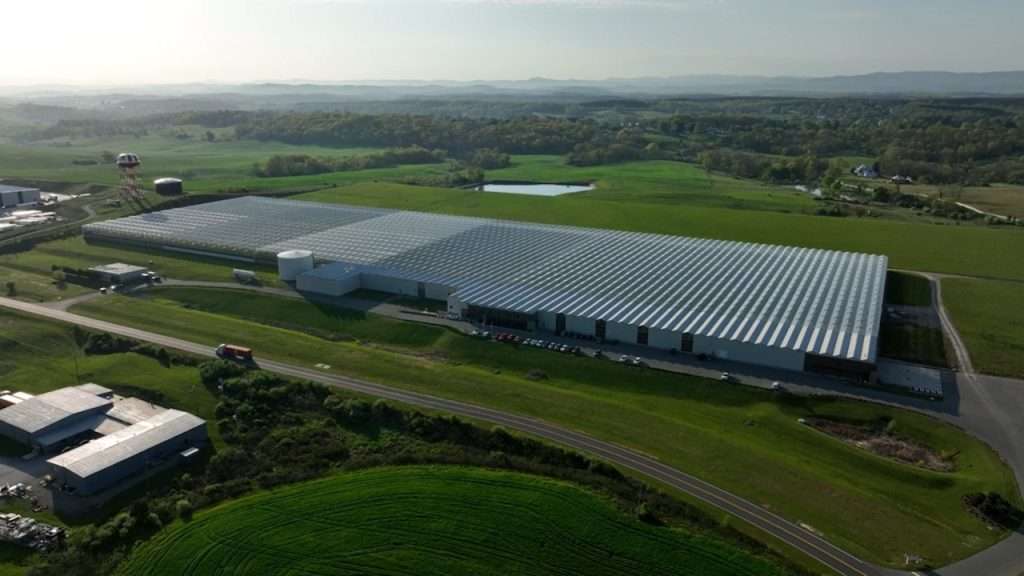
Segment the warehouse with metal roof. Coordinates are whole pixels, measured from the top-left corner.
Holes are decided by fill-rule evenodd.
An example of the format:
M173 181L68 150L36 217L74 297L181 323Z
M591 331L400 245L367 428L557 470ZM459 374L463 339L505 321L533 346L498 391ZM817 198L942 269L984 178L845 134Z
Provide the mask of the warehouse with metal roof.
M106 412L111 409L113 403L110 399L76 387L68 387L29 397L0 410L0 434L25 445L45 450L66 440L97 427L106 417Z
M712 356L725 359L796 370L834 370L867 374L876 360L887 264L884 256L804 248L497 220L254 197L244 197L85 225L86 240L112 241L271 264L278 253L308 249L322 267L296 275L297 289L335 296L360 288L448 301L448 312L483 324L530 330L535 329Z
M149 469L163 465L194 448L203 446L207 440L205 421L191 414L177 410L169 409L107 435L91 441L48 460L55 480L64 490L70 489L80 495L88 495L105 490L130 477L141 475Z

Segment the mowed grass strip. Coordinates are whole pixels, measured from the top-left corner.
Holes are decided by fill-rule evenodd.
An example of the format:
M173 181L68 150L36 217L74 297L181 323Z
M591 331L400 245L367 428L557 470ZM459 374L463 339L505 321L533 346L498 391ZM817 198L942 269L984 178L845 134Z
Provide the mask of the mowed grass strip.
M992 450L958 429L916 413L847 400L780 397L752 388L529 349L516 350L503 344L481 341L448 332L429 350L393 351L369 343L332 342L303 333L260 324L259 310L270 310L282 303L279 297L229 293L224 298L253 298L263 306L250 305L255 315L245 320L185 308L180 304L116 296L75 306L75 312L212 345L227 340L254 347L257 356L308 366L329 363L335 372L545 419L651 454L671 465L762 504L791 519L808 523L851 552L876 562L899 566L908 549L938 566L969 555L1001 539L1005 534L992 531L964 509L959 498L968 492L995 491L1017 501L1015 479ZM957 470L952 473L931 472L878 457L811 430L796 421L805 416L835 417L859 421L896 420L894 430L943 452L957 453ZM525 377L535 367L544 370L547 380L534 381Z
M297 199L514 220L808 247L887 255L891 267L907 269L1009 279L1024 279L1024 259L1013 256L1024 252L1024 231L1010 227L952 226L849 217L841 218L691 205L682 200L677 204L609 200L582 194L548 198L413 186L395 183L368 182L322 190L293 197Z
M713 539L643 524L613 508L607 501L570 484L514 473L450 467L402 467L347 473L244 498L198 514L191 522L174 524L138 549L123 564L119 574L137 576L182 576L214 574L229 565L236 576L383 574L507 575L538 576L571 574L604 575L768 576L783 573L776 568Z
M47 277L52 279L53 265L74 268L87 268L98 265L120 262L146 267L166 277L192 280L233 282L232 269L239 268L254 270L259 280L266 285L279 285L276 270L247 263L213 259L190 255L178 255L174 252L146 249L102 243L88 243L80 236L42 243L29 251L0 255L0 274L9 269L12 275L18 272L33 274L37 277ZM32 292L42 297L54 296L53 292L34 288ZM67 292L82 290L73 288Z
M443 328L405 322L367 313L327 305L319 302L284 298L274 298L272 307L262 298L251 298L252 292L216 290L182 287L165 287L148 290L145 297L178 304L188 308L243 319L259 319L260 323L306 332L330 340L367 340L382 344L414 348L424 348L434 344L447 332Z
M1024 378L1024 283L961 278L945 278L941 280L943 301L968 349L975 369L988 374Z

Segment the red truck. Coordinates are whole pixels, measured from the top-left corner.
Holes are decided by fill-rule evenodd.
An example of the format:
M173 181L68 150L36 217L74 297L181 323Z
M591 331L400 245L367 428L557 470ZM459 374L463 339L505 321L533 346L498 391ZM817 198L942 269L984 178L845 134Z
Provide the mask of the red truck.
M220 344L214 351L219 358L244 362L253 362L253 351L249 348L244 347L231 344Z

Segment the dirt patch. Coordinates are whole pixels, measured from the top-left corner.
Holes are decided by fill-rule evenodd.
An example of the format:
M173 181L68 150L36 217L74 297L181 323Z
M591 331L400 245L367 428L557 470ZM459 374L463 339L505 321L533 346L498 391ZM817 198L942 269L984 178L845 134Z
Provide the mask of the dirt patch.
M891 430L891 421L882 421L866 424L852 423L820 418L805 418L804 423L818 430L871 453L929 470L943 472L952 472L956 469L955 454L941 453L914 441L894 435Z

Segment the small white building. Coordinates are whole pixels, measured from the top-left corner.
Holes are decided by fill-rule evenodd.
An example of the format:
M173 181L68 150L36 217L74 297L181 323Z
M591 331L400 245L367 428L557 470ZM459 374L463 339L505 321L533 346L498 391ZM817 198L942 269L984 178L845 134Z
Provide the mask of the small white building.
M874 179L879 177L879 173L874 167L865 164L861 164L852 170L853 174L859 177L868 178Z

